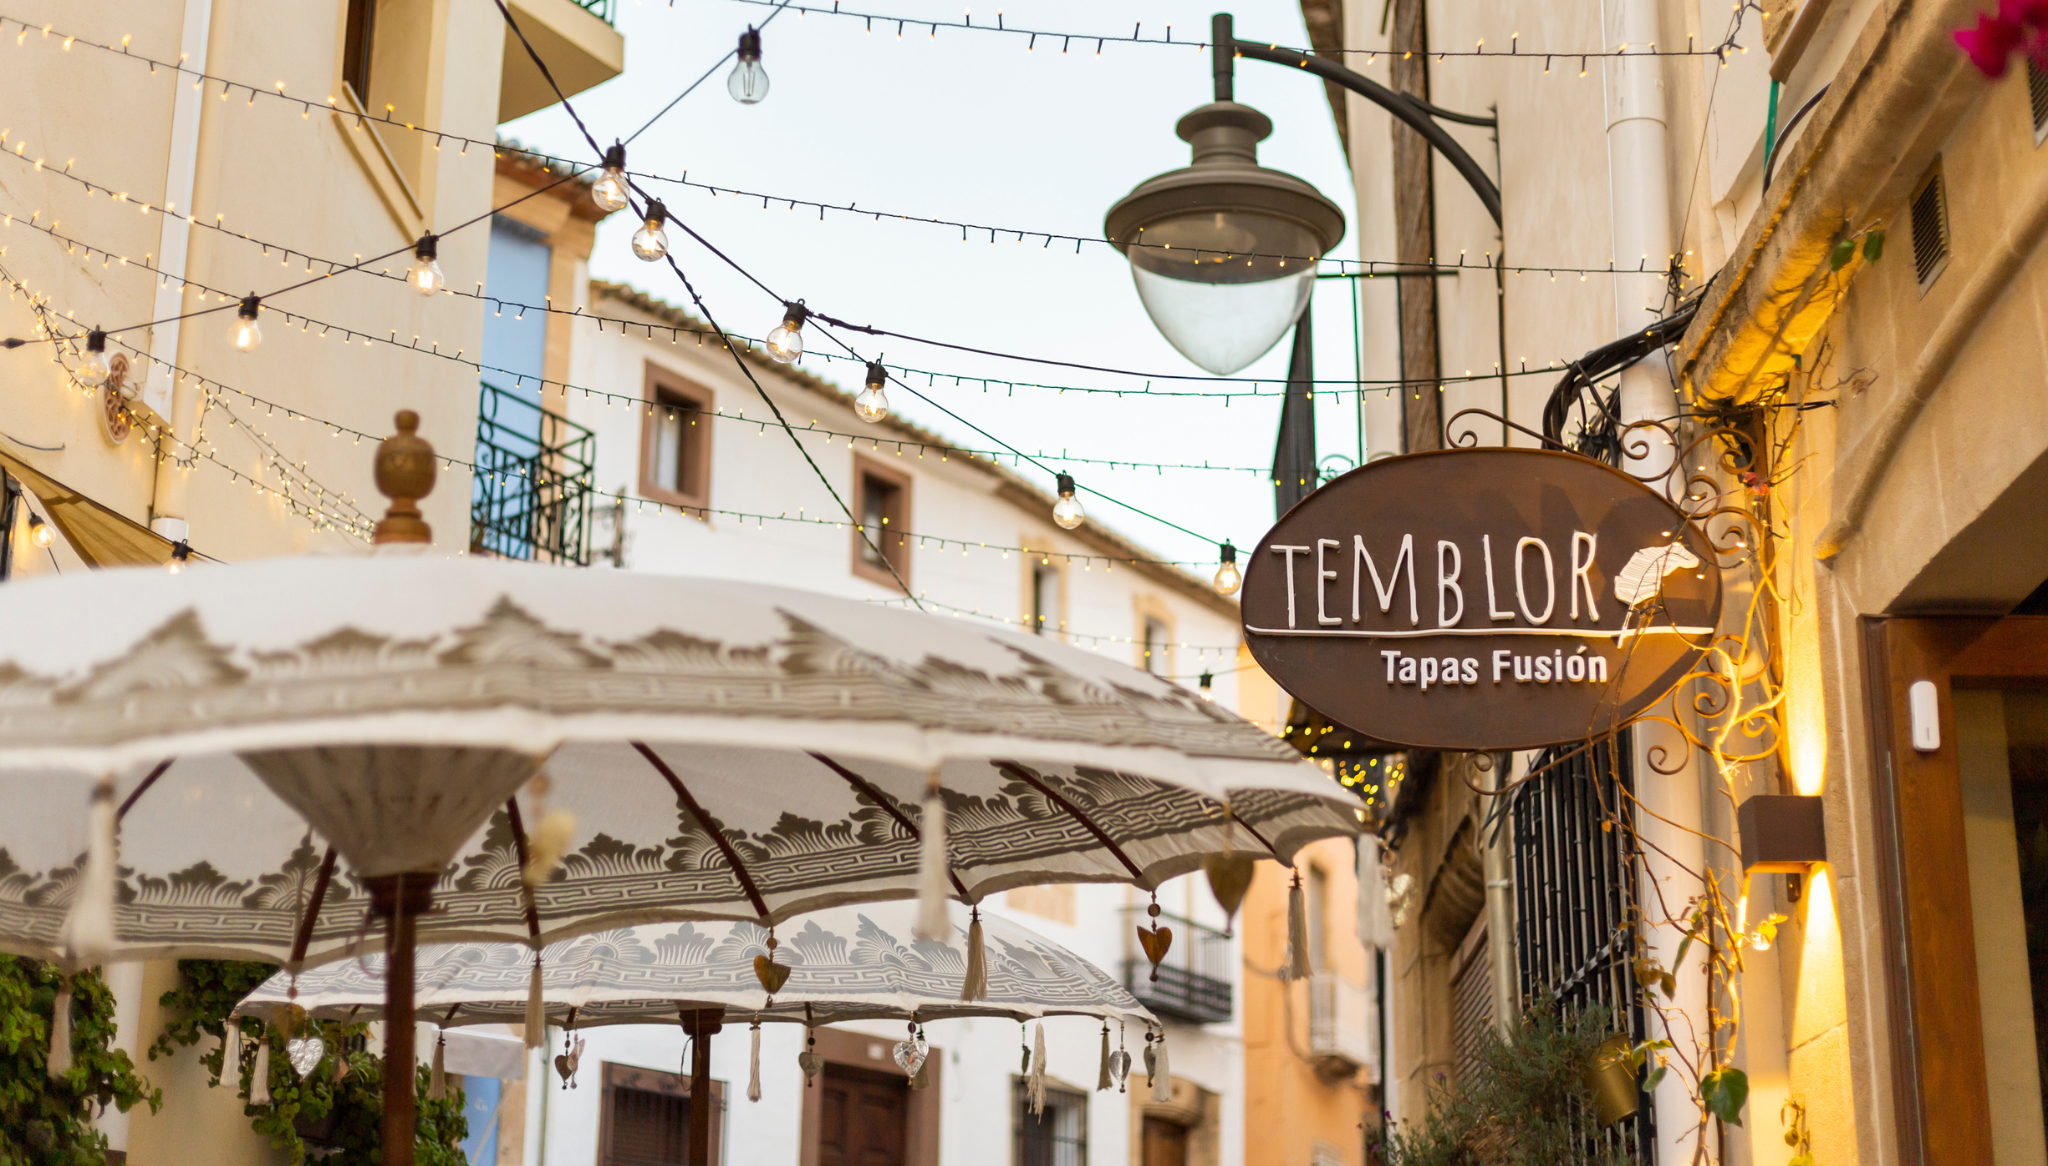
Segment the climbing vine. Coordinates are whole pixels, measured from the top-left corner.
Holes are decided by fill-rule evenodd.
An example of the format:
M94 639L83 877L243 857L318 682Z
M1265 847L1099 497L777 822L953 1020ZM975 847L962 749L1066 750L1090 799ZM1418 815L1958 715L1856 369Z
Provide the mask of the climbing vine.
M93 1117L111 1107L125 1113L141 1102L156 1111L162 1094L138 1075L127 1053L109 1048L115 1033L112 996L96 969L72 977L72 1068L52 1079L48 1072L51 1021L63 978L57 966L20 957L0 956L0 1166L98 1166L107 1160L107 1139L90 1125Z
M383 1058L366 1051L368 1024L299 1019L289 1032L250 1017L243 1020L239 1053L230 1078L225 1064L227 1020L235 1005L277 969L270 964L230 961L180 961L181 985L160 999L175 1015L150 1051L152 1059L211 1036L220 1042L201 1057L218 1086L225 1077L245 1100L252 1096L260 1050L267 1047L267 1103L245 1101L244 1110L256 1131L298 1163L306 1160L309 1149L317 1149L328 1166L377 1166L381 1163ZM467 1132L463 1092L452 1085L442 1098L429 1097L430 1071L422 1065L416 1070L416 1162L421 1166L467 1166L459 1146ZM287 1041L316 1036L324 1045L324 1056L303 1077L291 1066Z

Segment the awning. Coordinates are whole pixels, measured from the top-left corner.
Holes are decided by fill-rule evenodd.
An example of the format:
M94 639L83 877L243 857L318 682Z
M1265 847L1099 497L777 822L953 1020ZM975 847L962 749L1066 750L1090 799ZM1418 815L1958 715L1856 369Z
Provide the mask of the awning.
M51 478L6 451L0 449L0 469L17 479L38 499L49 521L61 532L77 556L90 567L167 564L173 556L173 543L138 523Z

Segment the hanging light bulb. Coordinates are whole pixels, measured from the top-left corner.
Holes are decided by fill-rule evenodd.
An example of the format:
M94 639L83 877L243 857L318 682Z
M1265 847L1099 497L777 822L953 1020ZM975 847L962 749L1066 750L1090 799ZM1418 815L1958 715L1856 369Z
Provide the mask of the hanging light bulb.
M437 260L437 236L431 233L421 235L415 246L415 261L409 270L407 276L408 283L422 296L431 296L446 289L445 275Z
M601 177L592 185L591 192L594 203L608 214L628 206L629 185L624 171L625 163L625 146L621 143L616 143L606 151Z
M737 51L738 62L728 79L728 91L735 100L743 104L755 104L764 99L769 89L769 78L761 63L762 50L759 32L751 26L740 36Z
M87 332L85 356L77 371L77 379L88 387L97 388L107 383L112 369L105 351L105 332L95 329Z
M1076 485L1071 475L1061 472L1056 477L1058 498L1052 510L1054 520L1061 529L1072 530L1079 526L1085 517L1082 506L1075 497Z
M886 368L878 360L867 365L865 390L856 397L854 407L857 415L862 421L870 423L878 422L888 415L889 405L884 391L887 378Z
M179 574L187 563L189 558L190 550L188 540L179 540L173 545L170 559L167 564L167 569L170 574Z
M1200 674L1198 682L1199 694L1204 701L1213 701L1213 684L1214 678L1212 673L1205 670Z
M31 541L38 547L46 548L52 545L54 538L54 531L41 517L31 513L28 519L28 530Z
M782 363L793 363L802 356L804 349L801 329L809 314L802 301L786 304L783 323L768 334L764 345L772 359Z
M649 199L644 226L632 236L631 245L634 255L644 261L655 262L667 255L669 243L663 225L668 217L665 207L659 200Z
M244 352L252 351L261 345L262 335L258 319L260 300L254 293L241 300L237 315L237 323L233 335L234 346Z
M1213 578L1213 587L1219 595L1228 596L1235 594L1242 584L1242 576L1236 564L1236 548L1230 542L1225 542L1220 545L1220 565Z

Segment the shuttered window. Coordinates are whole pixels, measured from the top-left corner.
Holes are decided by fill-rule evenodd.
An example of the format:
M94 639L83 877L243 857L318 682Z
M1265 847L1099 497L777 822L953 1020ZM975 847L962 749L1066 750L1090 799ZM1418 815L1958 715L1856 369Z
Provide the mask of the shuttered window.
M687 1162L688 1099L640 1089L616 1088L611 1091L610 1142L604 1166L664 1166Z
M1911 231L1917 280L1923 291L1937 278L1945 267L1950 254L1950 241L1944 185L1940 163L1938 158L1913 193L1910 208Z
M2032 128L2037 146L2048 134L2048 71L2044 71L2029 58L2026 63Z
M1488 954L1486 917L1483 913L1476 921L1454 957L1451 987L1452 1001L1452 1030L1454 1061L1454 1080L1467 1079L1478 1066L1488 1032L1494 1021L1491 963Z

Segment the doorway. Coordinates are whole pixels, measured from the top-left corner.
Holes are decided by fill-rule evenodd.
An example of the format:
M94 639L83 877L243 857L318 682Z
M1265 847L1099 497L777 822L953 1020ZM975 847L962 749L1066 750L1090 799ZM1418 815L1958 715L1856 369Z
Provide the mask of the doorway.
M1160 1117L1146 1116L1143 1121L1141 1166L1188 1166L1188 1126Z
M1892 1029L1903 1036L1894 1059L1894 1091L1905 1163L1968 1161L2010 1166L2048 1166L2048 1095L2043 1092L2048 1076L2048 617L2014 616L2005 618L1871 619L1864 624L1878 803L1888 947L1893 953Z
M905 1143L909 1091L904 1078L850 1066L826 1064L819 1082L818 1166L906 1166Z

